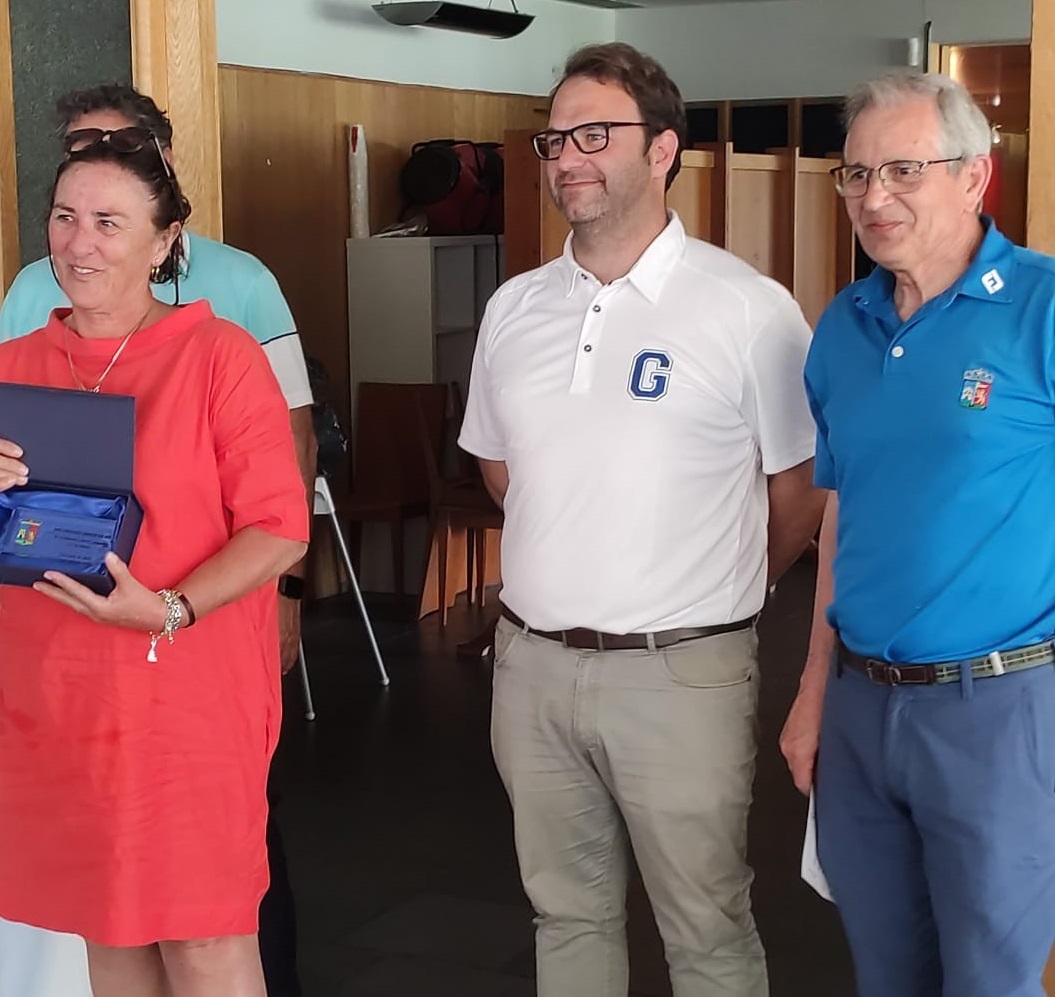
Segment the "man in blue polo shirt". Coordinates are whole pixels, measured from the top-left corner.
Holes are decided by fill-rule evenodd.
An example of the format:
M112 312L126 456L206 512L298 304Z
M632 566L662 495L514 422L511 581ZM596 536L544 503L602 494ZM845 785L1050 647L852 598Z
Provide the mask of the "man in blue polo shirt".
M1042 997L1041 975L1055 936L1055 533L1055 260L1012 245L978 209L991 175L989 124L963 87L942 76L911 74L866 83L848 98L845 164L832 172L860 242L879 268L835 298L819 323L806 367L807 390L818 429L816 481L830 492L822 535L815 614L807 663L781 742L796 783L806 793L816 780L819 857L847 931L862 997Z

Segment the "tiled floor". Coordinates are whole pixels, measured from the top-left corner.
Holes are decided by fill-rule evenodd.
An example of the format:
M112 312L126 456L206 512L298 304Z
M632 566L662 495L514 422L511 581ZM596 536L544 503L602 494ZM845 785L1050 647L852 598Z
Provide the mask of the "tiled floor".
M349 600L332 599L309 610L304 627L318 718L307 724L295 676L287 680L287 717L277 764L282 796L278 814L285 836L300 921L301 971L306 997L529 997L534 993L531 913L517 879L508 805L491 761L488 736L490 672L485 662L456 661L454 644L479 629L482 617L467 608L456 609L443 635L433 617L417 624L411 610L383 597L369 601L393 683L387 691L378 687L358 618ZM799 881L797 873L805 806L790 784L775 744L779 728L795 688L806 639L812 581L810 565L801 563L780 587L761 624L763 683L760 716L762 739L750 844L756 873L755 912L769 957L773 997L851 997L853 990L849 959L834 911ZM641 887L635 883L630 895L630 937L633 992L642 997L669 994L660 946Z

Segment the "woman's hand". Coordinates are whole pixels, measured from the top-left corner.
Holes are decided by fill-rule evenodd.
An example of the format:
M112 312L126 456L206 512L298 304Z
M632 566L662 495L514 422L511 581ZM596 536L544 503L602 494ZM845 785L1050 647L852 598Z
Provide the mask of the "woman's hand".
M44 575L45 580L34 583L33 588L38 591L97 622L141 631L159 633L163 630L167 614L167 606L163 599L138 581L130 572L127 566L115 553L111 552L105 556L105 563L116 583L114 590L106 597L100 595L61 572L47 571Z
M0 492L6 491L13 487L28 484L28 469L20 459L23 455L22 448L12 441L0 439Z

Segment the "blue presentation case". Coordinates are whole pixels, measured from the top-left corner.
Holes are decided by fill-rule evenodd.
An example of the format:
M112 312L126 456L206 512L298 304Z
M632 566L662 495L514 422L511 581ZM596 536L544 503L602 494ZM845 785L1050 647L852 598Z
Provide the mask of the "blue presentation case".
M19 537L14 543L22 545L27 556L35 535L31 519L22 519L31 526L11 522L21 507L53 503L64 507L59 519L73 515L97 519L100 530L113 532L112 550L127 563L133 552L144 513L133 492L135 413L135 399L131 397L0 382L0 438L11 440L23 447L23 461L29 469L29 484L0 492L0 538L9 538L9 530L18 529ZM44 563L38 558L8 553L7 546L0 544L0 584L31 586L49 568L61 570L98 593L108 595L115 583L100 559L83 570L72 570L68 564Z

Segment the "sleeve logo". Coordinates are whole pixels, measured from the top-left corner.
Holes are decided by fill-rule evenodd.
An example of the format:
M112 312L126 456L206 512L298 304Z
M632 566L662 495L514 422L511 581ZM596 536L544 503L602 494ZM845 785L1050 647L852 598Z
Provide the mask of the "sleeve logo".
M628 386L629 393L634 399L654 401L663 397L668 391L673 362L669 353L659 350L643 350L636 355L632 363Z

